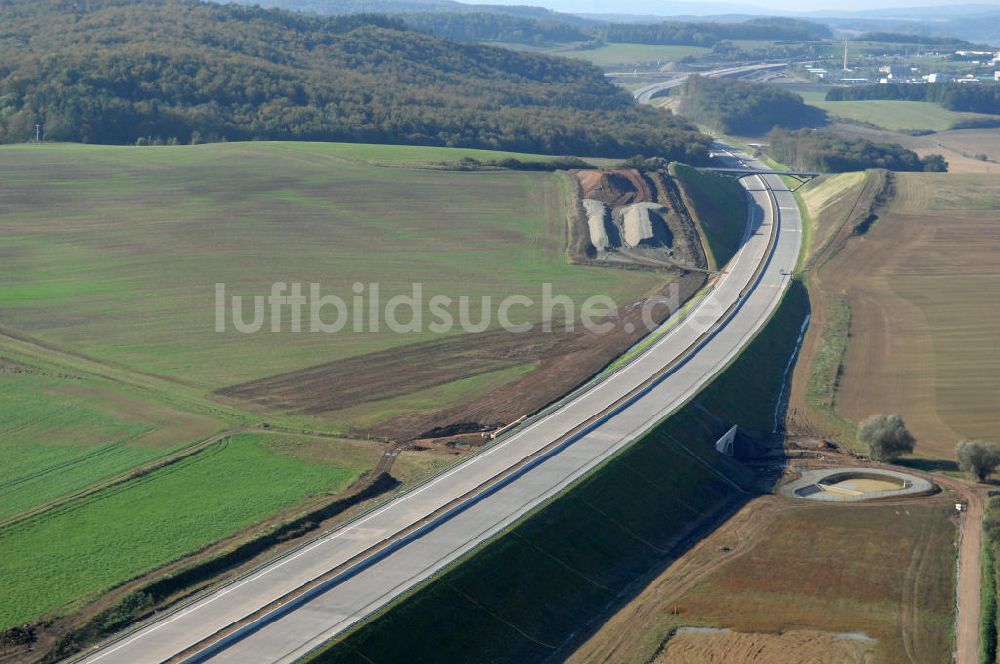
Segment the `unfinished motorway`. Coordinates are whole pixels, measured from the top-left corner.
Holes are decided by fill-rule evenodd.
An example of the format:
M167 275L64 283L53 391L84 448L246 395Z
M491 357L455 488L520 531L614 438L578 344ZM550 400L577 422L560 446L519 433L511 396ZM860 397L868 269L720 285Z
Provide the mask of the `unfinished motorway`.
M681 319L667 321L668 331L637 358L615 372L595 380L546 411L530 419L469 459L372 511L247 574L158 616L77 657L76 661L105 664L174 661L199 662L292 662L339 634L503 530L628 445L691 399L749 343L779 304L797 260L802 235L799 212L793 196L777 175L753 175L741 179L751 202L744 245L695 308ZM763 168L749 157L720 146L726 166Z

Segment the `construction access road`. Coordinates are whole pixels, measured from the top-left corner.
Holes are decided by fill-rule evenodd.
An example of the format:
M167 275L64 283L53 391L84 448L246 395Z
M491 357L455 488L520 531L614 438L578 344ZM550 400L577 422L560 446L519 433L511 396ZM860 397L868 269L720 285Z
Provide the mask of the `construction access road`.
M798 259L802 227L796 201L778 176L768 175L742 179L751 202L745 243L709 292L685 317L667 322L668 331L632 362L574 394L548 412L529 420L491 447L377 509L248 574L128 632L78 658L88 663L113 664L172 660L234 662L292 662L342 632L506 528L633 441L692 398L746 346L778 306ZM742 154L741 161L728 160L733 165L761 166Z

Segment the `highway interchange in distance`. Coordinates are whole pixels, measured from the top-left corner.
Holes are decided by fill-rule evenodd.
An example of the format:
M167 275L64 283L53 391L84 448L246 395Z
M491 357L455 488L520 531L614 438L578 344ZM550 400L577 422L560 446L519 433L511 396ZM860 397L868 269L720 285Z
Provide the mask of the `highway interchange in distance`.
M778 175L749 176L742 180L751 202L746 241L709 292L691 312L632 362L587 386L444 473L263 566L167 612L75 658L83 663L119 664L168 660L254 663L293 662L392 601L522 517L636 439L693 397L751 341L779 304L797 262L801 239L801 221L796 201ZM765 168L747 155L738 155L740 162L727 155L724 165Z

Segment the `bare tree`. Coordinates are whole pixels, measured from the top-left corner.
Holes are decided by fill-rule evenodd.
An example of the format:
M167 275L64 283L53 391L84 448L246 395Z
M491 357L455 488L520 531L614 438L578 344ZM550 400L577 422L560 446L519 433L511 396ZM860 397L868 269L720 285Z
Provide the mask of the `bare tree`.
M987 478L1000 464L1000 443L982 440L963 440L957 445L956 452L960 469L973 475L981 482L985 482Z
M916 443L915 439L906 428L902 418L896 414L889 415L874 415L866 419L859 425L857 435L858 441L868 448L870 456L879 461L892 461L904 454L912 453Z

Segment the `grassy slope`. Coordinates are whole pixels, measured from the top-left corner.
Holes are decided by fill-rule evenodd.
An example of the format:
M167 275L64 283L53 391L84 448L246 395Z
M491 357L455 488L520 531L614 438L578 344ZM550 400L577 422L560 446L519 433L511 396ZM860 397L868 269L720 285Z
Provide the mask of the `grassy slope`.
M361 453L332 441L303 448L303 443L244 433L223 441L198 454L136 480L0 531L0 546L6 554L0 560L0 584L4 589L4 601L0 607L0 628L23 622L78 598L91 596L123 580L184 555L297 502L311 493L338 493L373 463L372 450Z
M0 150L0 175L5 183L8 203L0 217L5 255L0 268L3 325L94 355L210 388L416 341L427 336L378 333L319 334L214 333L214 284L227 283L230 294L266 294L274 281L321 283L324 292L350 298L352 283L380 282L383 303L395 293L409 292L411 282L423 282L424 293L496 297L519 291L538 297L541 282L552 282L554 292L581 299L600 292L622 300L645 292L655 282L653 275L573 266L565 260L561 214L548 214L547 206L562 204L556 175L519 172L443 172L419 167L429 162L485 154L479 151L328 144L261 144L250 143L173 148L119 148L76 146L11 147Z
M746 224L746 200L744 190L734 179L702 172L690 167L677 163L671 165L671 172L681 188L685 200L707 243L706 251L712 266L722 268L736 252L741 242Z
M802 345L802 354L794 375L789 407L795 426L826 435L849 446L853 441L855 427L835 411L836 394L839 383L850 330L850 309L845 299L836 293L824 291L815 270L817 261L821 262L829 256L830 244L849 217L868 204L868 198L862 199L870 174L859 172L825 176L808 183L798 193L807 239L801 262L804 278L808 284L813 320Z
M320 662L429 660L515 662L541 659L550 654L618 599L627 586L670 558L670 549L677 538L715 513L727 501L745 499L732 486L718 478L717 471L745 480L747 472L719 457L709 445L733 422L766 429L783 376L784 363L794 346L807 305L802 287L796 284L762 335L699 398L699 406L687 406L564 494L467 559L333 645L315 659Z
M973 119L987 119L992 116L973 113L951 111L931 102L919 102L887 100L841 101L830 102L824 101L824 92L803 92L802 95L809 104L825 110L832 115L862 122L867 122L892 131L916 130L921 131L941 131L949 129L958 121Z

